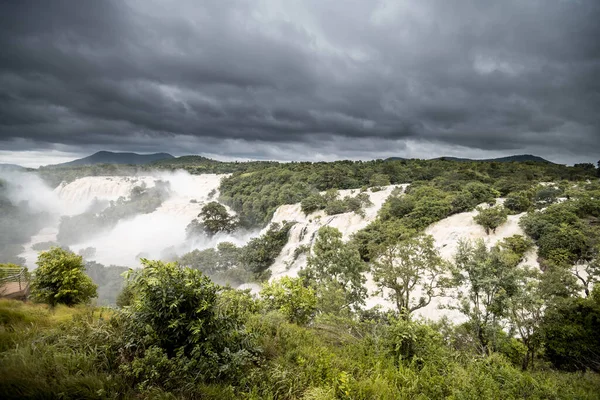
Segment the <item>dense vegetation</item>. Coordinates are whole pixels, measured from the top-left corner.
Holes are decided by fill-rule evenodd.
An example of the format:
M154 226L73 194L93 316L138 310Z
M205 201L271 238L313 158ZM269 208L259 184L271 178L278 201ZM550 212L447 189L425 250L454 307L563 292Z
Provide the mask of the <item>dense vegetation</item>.
M245 246L237 247L233 243L225 242L219 243L216 249L194 250L178 258L179 262L185 266L202 271L216 281L236 285L252 281L262 281L268 279L271 274L268 270L287 242L289 231L294 223L287 223L281 224L275 223L271 224L264 234L251 239Z
M441 199L437 200L436 208L451 207L451 212L460 212L474 207L482 202L480 198L472 196L469 189L464 186L470 183L486 185L499 192L503 196L529 189L537 183L567 180L576 181L594 177L596 173L594 166L586 164L569 167L548 163L530 162L522 163L458 162L439 160L378 160L369 162L357 161L341 161L329 163L314 163L300 162L256 166L248 165L245 170L237 171L223 181L220 188L221 200L234 209L239 214L241 224L246 227L266 225L278 205L296 203L327 189L348 189L368 187L376 188L385 183L397 184L426 182L445 193L461 194L455 198L446 198L450 205Z
M34 298L52 306L0 300L0 392L6 398L103 398L382 399L412 398L495 399L596 399L600 390L600 285L600 189L593 164L568 167L542 163L488 163L414 160L320 163L218 163L201 159L187 168L231 168L232 175L221 182L221 199L237 212L241 227L264 227L277 205L300 202L306 214L320 209L330 214L360 210L367 205L363 195L340 199L334 189L360 189L372 192L387 184L412 183L406 190L396 188L372 223L345 242L337 228L322 226L308 252L307 264L297 278L285 278L265 284L258 296L213 282L238 283L269 278L269 268L286 243L293 223L274 224L242 248L226 242L213 249L195 250L170 263L142 259L145 268L129 272L115 308L103 309L89 305L90 285L80 256L55 248L39 256L42 267L34 276ZM520 222L527 237L515 235L489 247L483 241L461 242L451 261L442 259L425 230L432 223L483 204L494 205L500 195L506 198L502 207L482 206L475 218L491 233L511 214L525 213ZM415 314L438 296L446 296L445 306L462 316L461 323L422 321ZM120 289L122 268L107 269L89 261L85 269L94 281ZM393 309L367 308L366 272L371 272L381 295L391 300ZM206 210L214 234L229 231L230 215L215 205ZM523 262L536 245L541 269L523 267ZM130 205L123 203L107 215L126 215ZM57 297L35 295L48 286Z
M314 290L303 285L301 279L285 279L267 286L257 300L247 293L217 286L199 271L145 260L145 268L129 276L129 298L122 309L107 310L79 307L68 309L58 305L51 313L46 307L12 301L0 301L1 344L0 357L0 390L5 398L194 398L387 399L420 397L431 398L560 398L595 399L600 385L600 377L594 372L556 372L537 354L535 371L521 371L526 350L519 341L502 334L490 335L495 344L483 353L471 330L472 322L456 327L445 322L431 323L397 318L395 313L366 310L347 317L319 311ZM596 290L592 297L579 305L581 309L600 310L600 298ZM587 340L594 344L594 336L588 335ZM553 325L557 330L565 325Z

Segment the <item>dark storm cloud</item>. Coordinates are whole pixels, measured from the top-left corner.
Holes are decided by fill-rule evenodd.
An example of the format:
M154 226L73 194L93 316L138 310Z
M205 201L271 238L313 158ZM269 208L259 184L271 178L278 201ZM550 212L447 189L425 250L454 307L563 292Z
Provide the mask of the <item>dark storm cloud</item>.
M344 157L377 156L406 151L400 155L431 156L429 149L439 152L515 152L526 150L567 160L594 157L600 143L600 4L597 0L462 1L429 0L399 1L249 1L67 0L39 1L13 0L0 3L0 146L6 150L102 148L145 151L165 150L180 153L199 152L251 158L300 158L315 154Z

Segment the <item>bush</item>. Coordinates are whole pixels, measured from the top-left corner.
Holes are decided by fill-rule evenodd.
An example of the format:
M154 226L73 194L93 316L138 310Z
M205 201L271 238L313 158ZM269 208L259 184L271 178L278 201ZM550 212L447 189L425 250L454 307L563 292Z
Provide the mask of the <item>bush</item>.
M64 304L70 306L87 302L92 298L97 296L97 287L92 281L90 277L85 274L85 267L82 257L71 252L60 248L53 248L50 250L39 254L37 263L38 267L35 272L34 277L31 283L31 295L36 301L46 303L52 306L59 304Z
M325 208L325 213L328 215L334 215L343 213L348 212L347 206L345 202L342 200L337 199L332 201L328 202Z
M312 194L305 198L301 202L301 210L307 215L319 210L324 209L326 204L324 199L322 195L318 194Z
M518 192L514 193L510 193L506 198L504 203L504 207L508 209L511 213L516 214L528 211L532 204L529 194L526 192Z
M597 337L600 329L600 287L596 287L591 297L584 299L568 298L556 303L546 311L542 325L546 342L545 356L556 368L571 371L591 369L596 372L600 371L600 342Z
M282 225L275 223L271 224L266 233L259 237L251 239L243 249L240 260L246 269L252 272L256 275L260 275L270 267L285 245L288 240L288 235L289 231L294 224L290 222L286 222Z
M261 296L268 310L279 310L287 317L290 322L305 325L310 321L316 311L317 299L313 289L305 286L303 278L296 278L285 277L266 285L261 292Z
M475 222L480 225L485 229L486 234L490 234L490 230L495 233L497 228L507 221L507 217L508 213L505 208L501 206L484 208L479 207L477 208L478 214L474 218Z
M169 383L176 385L187 381L207 381L239 377L240 369L253 360L254 349L241 321L218 307L219 289L200 271L181 267L175 263L165 263L143 259L143 268L133 273L129 282L133 295L130 307L125 309L124 319L126 326L123 347L126 351L125 356L131 357L133 363L123 367L123 372L144 387Z

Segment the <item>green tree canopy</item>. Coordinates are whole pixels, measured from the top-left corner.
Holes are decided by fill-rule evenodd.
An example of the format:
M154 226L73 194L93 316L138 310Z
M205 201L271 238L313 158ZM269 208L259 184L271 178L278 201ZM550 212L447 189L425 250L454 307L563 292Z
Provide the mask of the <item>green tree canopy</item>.
M389 290L389 297L396 305L398 310L405 319L409 319L413 312L430 304L432 298L443 294L448 282L445 275L448 270L447 265L435 248L433 238L429 235L416 236L384 247L374 262L373 276L379 288Z
M484 208L479 207L477 208L478 214L473 218L476 223L482 226L485 230L486 234L490 234L490 231L495 232L497 228L507 221L507 217L508 213L504 207L500 206Z
M237 225L234 217L229 214L224 206L218 202L212 201L204 206L198 216L202 218L201 225L206 235L211 236L215 235L216 233L223 232L229 233L234 231Z
M149 356L148 350L152 349L179 363L176 367L194 369L196 378L213 379L230 376L238 368L252 358L252 346L241 321L231 314L229 306L221 310L218 303L220 288L199 270L181 267L176 263L166 263L141 259L144 268L132 272L128 284L132 293L131 305L125 309L125 322L127 326L124 348L134 356L142 358Z
M494 343L501 319L507 316L509 299L516 294L522 271L517 267L520 257L510 251L503 250L497 246L488 249L482 239L475 243L467 242L460 242L455 258L454 274L454 284L458 289L455 295L458 301L457 305L453 307L468 317L470 326L481 347L482 353L487 354Z
M368 270L368 265L363 262L357 249L351 244L343 243L341 233L338 229L323 225L319 230L313 248L313 252L308 258L307 266L302 273L311 282L325 286L333 285L337 289L341 290L344 294L346 307L358 307L364 303L367 292L364 286L366 279L363 274Z
M303 278L296 278L285 277L265 285L260 294L267 308L281 311L291 322L301 325L307 324L313 316L316 310L317 304L317 299L313 288L305 286Z
M62 248L55 247L47 251L39 254L37 263L38 267L35 271L33 279L31 283L31 293L33 298L37 301L46 303L54 306L57 304L64 304L70 306L87 302L92 298L97 296L97 286L93 283L91 278L85 274L85 267L82 257Z

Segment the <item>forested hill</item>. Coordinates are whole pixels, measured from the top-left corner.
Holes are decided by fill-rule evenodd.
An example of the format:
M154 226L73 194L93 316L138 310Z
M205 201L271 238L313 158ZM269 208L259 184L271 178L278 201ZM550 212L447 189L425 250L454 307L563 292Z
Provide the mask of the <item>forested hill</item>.
M14 164L10 164L0 163L0 171L20 171L25 170L27 169L19 165Z
M455 161L470 162L476 161L485 162L530 162L553 163L541 157L533 155L527 154L525 155L517 155L505 157L488 159L472 159L464 158L448 157L444 157L438 158L441 160Z
M444 157L435 158L435 160L458 161L463 162L526 162L530 161L534 162L551 163L552 162L538 156L527 154L523 155L516 155L504 157L497 158L483 159L475 159L454 157L450 157L442 156ZM385 159L389 161L406 160L405 158L399 157L390 157L390 158Z
M136 153L118 152L100 151L87 157L60 164L54 165L55 167L102 164L117 164L136 165L147 164L158 160L174 158L175 157L167 153L141 154Z

